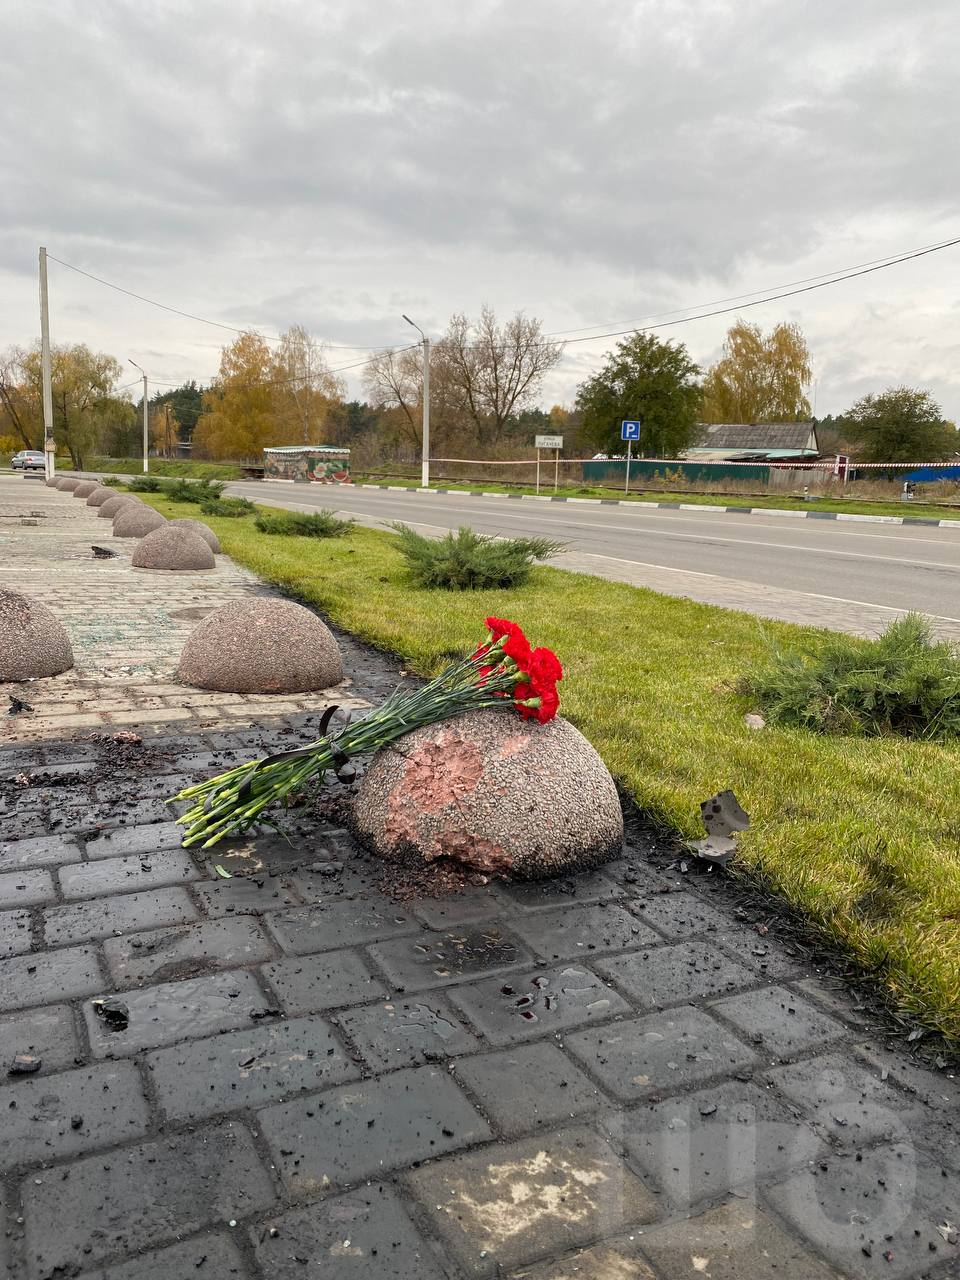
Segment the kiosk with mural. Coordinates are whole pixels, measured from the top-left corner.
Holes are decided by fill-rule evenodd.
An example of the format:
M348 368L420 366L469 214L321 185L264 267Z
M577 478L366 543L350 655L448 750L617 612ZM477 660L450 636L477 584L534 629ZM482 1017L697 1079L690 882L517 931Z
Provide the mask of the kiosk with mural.
M346 448L318 445L264 448L265 457L264 478L270 480L340 484L352 483L350 472L350 450Z

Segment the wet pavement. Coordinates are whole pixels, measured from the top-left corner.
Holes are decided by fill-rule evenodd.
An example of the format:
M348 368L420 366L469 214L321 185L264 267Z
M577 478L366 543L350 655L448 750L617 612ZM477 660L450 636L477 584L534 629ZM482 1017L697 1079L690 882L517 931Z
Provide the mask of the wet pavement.
M532 885L468 885L443 898L391 894L396 883L350 839L334 810L290 811L290 844L271 834L219 846L213 859L181 850L163 798L188 779L311 734L313 705L267 714L257 701L191 707L192 691L148 695L134 670L125 679L82 667L69 686L96 701L107 679L142 740L117 744L110 720L19 733L11 716L0 749L0 1275L35 1280L78 1275L85 1280L289 1280L453 1280L495 1276L541 1280L827 1280L832 1277L960 1276L960 1082L948 1071L929 1071L889 1043L884 1027L801 946L778 939L772 907L733 898L719 879L691 883L635 823L622 860L582 877ZM398 679L396 663L344 642L354 698L376 697ZM122 664L123 625L99 641L96 661L113 674ZM148 697L182 702L187 719L150 723ZM169 653L157 640L156 683L169 678ZM56 680L36 700L54 706Z

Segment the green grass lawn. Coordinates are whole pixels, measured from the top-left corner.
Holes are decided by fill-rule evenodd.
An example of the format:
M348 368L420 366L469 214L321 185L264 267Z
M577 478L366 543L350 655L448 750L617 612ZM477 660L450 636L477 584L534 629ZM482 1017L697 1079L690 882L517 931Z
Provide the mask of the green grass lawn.
M242 478L242 468L237 464L193 461L189 459L177 459L169 460L150 457L149 462L149 473L159 476L214 480L234 480ZM92 458L85 469L110 474L142 474L143 465L142 457L136 458Z
M662 502L712 506L819 511L850 514L879 515L933 519L960 519L960 507L914 501L909 503L874 501L862 499L816 498L809 500L788 494L755 496L651 491L626 495L620 490L586 486L561 486L557 496L599 498L649 503ZM475 484L452 481L438 481L431 484L432 489L459 490L473 493L536 494L533 486L509 485L501 483ZM358 483L393 484L414 487L418 481L409 477L390 479L357 476ZM552 496L552 487L545 483L541 488L541 496Z
M752 829L741 837L741 869L789 901L884 988L893 1006L960 1045L960 744L948 747L908 740L818 737L792 729L748 730L742 716L752 708L732 692L737 677L767 660L770 644L816 646L824 633L657 594L647 590L545 567L535 569L527 585L505 592L457 593L411 588L393 535L359 527L343 538L327 540L260 535L249 518L209 520L227 554L368 642L401 655L412 669L429 676L482 635L484 615L492 613L520 621L534 642L556 649L568 672L561 688L564 714L586 734L625 789L662 827L685 836L700 836L699 801L730 786L752 817ZM165 514L197 516L196 508L142 495Z

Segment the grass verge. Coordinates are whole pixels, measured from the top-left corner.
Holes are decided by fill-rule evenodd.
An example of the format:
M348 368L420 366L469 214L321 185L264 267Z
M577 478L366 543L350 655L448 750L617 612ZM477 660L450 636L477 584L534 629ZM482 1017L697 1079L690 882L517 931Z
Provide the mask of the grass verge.
M960 519L960 506L917 502L908 503L875 501L866 499L813 498L809 500L788 494L751 496L676 492L648 491L626 495L621 490L584 486L561 486L557 496L597 498L645 503L677 503L696 505L762 509L795 510L932 519ZM493 493L535 495L535 487L500 483L474 484L453 481L436 481L429 488L474 493ZM399 477L392 482L380 477L365 478L357 476L357 483L394 484L412 488L419 486L408 477ZM541 496L552 496L552 488L544 484L541 488Z
M250 519L208 519L227 554L289 594L323 610L334 622L372 644L402 655L412 669L428 676L476 642L485 614L516 618L536 642L556 649L568 672L561 688L564 714L584 732L637 804L666 828L686 836L701 835L698 802L723 787L732 787L752 818L752 829L741 838L741 868L804 912L809 920L884 988L892 1005L960 1046L960 747L899 739L823 737L784 727L750 731L742 717L751 706L732 692L739 676L768 662L771 642L817 650L824 633L665 596L644 589L538 566L525 585L504 591L450 592L411 587L394 535L358 527L344 539L274 538L259 534ZM167 516L194 515L196 509L153 495L142 496Z
M243 478L243 471L239 465L223 463L197 462L185 459L173 460L149 458L149 473L158 476L214 480L234 480ZM143 467L142 458L98 458L91 458L85 470L114 474L141 474Z

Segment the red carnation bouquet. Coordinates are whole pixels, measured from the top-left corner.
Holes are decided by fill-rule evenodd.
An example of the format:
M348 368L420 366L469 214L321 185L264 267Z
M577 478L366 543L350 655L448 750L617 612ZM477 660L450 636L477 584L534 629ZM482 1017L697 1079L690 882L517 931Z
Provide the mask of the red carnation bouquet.
M177 821L186 827L183 845L209 847L228 835L240 834L257 823L270 822L261 816L270 805L285 801L310 781L320 782L331 767L343 782L355 776L349 759L378 750L413 730L477 708L513 708L524 719L546 723L556 715L559 705L557 685L564 673L557 656L546 648L532 648L520 627L512 621L487 617L487 636L470 656L451 666L428 684L413 691L397 689L381 706L358 721L348 721L335 737L327 732L338 708L328 708L320 720L321 736L313 744L248 763L181 791L172 801L193 801L191 807Z

